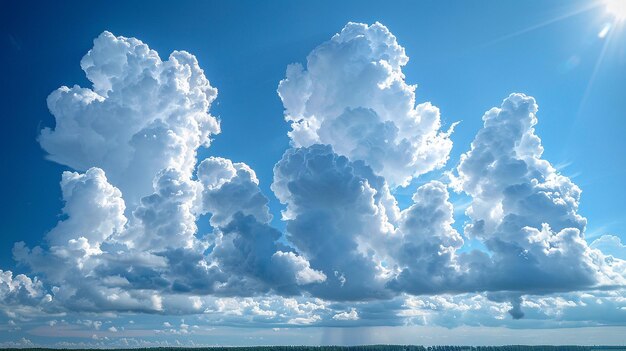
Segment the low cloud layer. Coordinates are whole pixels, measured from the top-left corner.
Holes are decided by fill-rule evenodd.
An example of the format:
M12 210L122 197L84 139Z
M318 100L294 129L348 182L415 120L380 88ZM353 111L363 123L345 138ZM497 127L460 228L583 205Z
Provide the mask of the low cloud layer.
M464 325L532 327L528 319L543 326L622 325L625 317L626 254L618 236L603 236L588 244L584 235L587 221L578 211L581 189L542 158L543 148L535 130L539 108L533 98L517 92L483 115L484 124L457 165L450 165L441 180L420 182L407 208L399 208L394 190L435 169L442 173L451 151L454 125L442 126L439 109L428 102L417 103L414 85L406 84L402 68L409 62L404 50L385 26L352 23L312 51L304 64L291 64L277 90L284 105L292 146L275 165L271 194L262 194L255 172L248 165L220 157L196 158L199 147L209 147L211 138L220 132L219 121L208 112L217 94L192 54L174 51L166 62L140 40L102 33L80 63L92 87L61 87L49 96L48 105L57 125L43 129L38 140L50 159L75 170L62 173L61 187L64 204L59 221L36 247L16 242L12 255L26 275L0 270L0 309L8 319L47 318L59 315L144 313L162 316L193 315L207 323L231 326L358 326L415 324L453 327ZM465 193L471 200L463 232L457 231L449 190ZM275 196L283 206L284 232L273 226L268 196ZM469 250L464 246L467 239L482 241L484 249ZM175 332L190 333L194 329L183 323ZM204 221L210 232L199 232L199 221ZM109 333L123 332L112 324Z

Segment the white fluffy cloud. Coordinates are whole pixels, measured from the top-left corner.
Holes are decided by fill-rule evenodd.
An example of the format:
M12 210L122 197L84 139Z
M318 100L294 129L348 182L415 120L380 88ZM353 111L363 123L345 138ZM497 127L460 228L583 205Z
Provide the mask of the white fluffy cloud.
M399 238L394 242L395 248L395 257L399 266L399 274L388 284L392 288L418 294L459 290L463 290L462 280L467 273L467 267L462 267L458 261L456 252L463 244L463 240L459 234L452 226L453 222L453 208L449 200L449 195L445 185L437 181L433 181L419 187L413 197L413 204L401 212L399 224Z
M229 281L221 287L225 290L229 290L231 294L254 294L270 290L276 290L291 294L298 292L296 286L325 281L326 275L311 268L308 261L295 253L292 249L278 242L281 236L280 232L268 224L271 219L267 198L260 192L255 172L243 163L233 163L227 159L211 157L202 161L198 167L197 177L204 188L201 201L202 212L211 213L210 223L217 228L215 245L209 257L222 270L230 276Z
M607 257L598 250L592 249L584 239L586 219L577 212L581 191L570 179L558 173L548 161L541 159L543 148L534 128L537 121L538 106L533 98L522 94L511 94L501 105L488 111L483 117L484 125L472 143L471 150L462 156L457 169L458 175L454 180L456 187L472 197L472 202L466 213L472 220L465 227L465 234L482 240L490 252L490 257L475 255L465 257L474 265L490 267L489 271L478 272L477 278L485 282L485 290L532 291L553 291L583 289L607 285L623 285L625 281L622 262Z
M135 38L116 37L109 32L103 32L94 42L94 47L82 58L81 67L93 85L91 89L76 86L59 88L48 97L48 106L56 121L55 127L42 129L39 142L52 160L82 172L94 166L103 169L114 185L121 189L127 204L136 204L140 198L152 192L152 180L157 172L170 166L190 177L196 163L196 151L199 146L209 146L210 135L220 133L219 122L207 112L218 91L210 85L194 56L184 51L174 51L167 61L162 61L157 52Z
M297 247L310 261L313 267L321 270L329 279L323 284L311 286L311 291L317 296L334 299L357 299L389 296L383 287L385 282L384 272L377 262L381 260L376 256L375 243L383 239L393 228L388 225L384 199L385 194L384 179L374 175L370 168L361 162L352 163L346 157L335 154L329 146L315 145L307 148L289 149L275 167L272 188L279 200L288 206L284 213L287 223L287 239Z
M47 240L52 247L63 247L71 241L78 245L77 240L83 241L88 246L87 250L97 254L100 249L100 244L111 236L122 232L127 221L124 215L125 205L121 192L109 183L103 171L98 168L92 168L83 174L72 172L64 172L60 183L65 204L63 212L67 219L59 221L56 227L47 234Z
M393 35L382 25L351 24L309 54L306 66L292 65L278 87L293 144L275 166L271 190L284 207L281 218L287 224L284 233L272 226L272 212L254 171L245 164L218 157L197 160L197 150L219 132L219 122L208 113L216 94L191 53L174 52L166 62L139 40L103 32L80 64L93 87L61 87L47 99L57 126L43 129L39 141L51 160L71 167L77 172L64 172L60 183L64 202L61 219L39 247L16 243L13 258L35 278L0 270L0 309L10 318L59 313L145 313L165 315L198 315L211 324L285 327L312 325L339 326L419 324L452 326L467 325L528 326L532 323L569 325L624 324L624 290L626 265L623 245L616 236L603 236L589 245L583 236L587 220L578 213L581 190L542 158L541 141L534 131L538 108L533 98L514 93L483 117L484 125L450 177L451 182L429 181L418 186L407 208L399 208L392 189L445 164L452 145L449 132L442 131L438 109L428 103L416 104L415 87L406 83L401 69L409 60ZM464 233L454 230L454 210L448 191L450 185L472 197ZM190 335L194 328L182 321L165 333ZM465 250L463 236L483 242L485 250ZM98 332L123 335L124 329L107 324ZM198 231L201 218L211 225L207 233ZM96 338L114 337L97 333Z
M0 270L0 310L10 318L26 318L40 314L39 310L52 302L52 296L46 293L44 286L41 280L36 278L32 279L25 275L21 274L14 276L13 272Z
M271 219L267 199L258 188L259 182L254 171L244 163L234 163L227 159L214 157L209 157L198 164L197 177L204 187L202 195L202 210L211 214L211 225L220 226L227 224L237 212L255 217L259 222L268 223Z
M442 132L439 110L428 102L416 105L415 85L406 84L402 68L409 60L403 47L398 44L394 35L383 24L377 23L370 26L358 23L348 23L340 32L308 54L306 66L295 64L289 66L285 78L279 83L278 92L283 102L286 120L291 123L292 130L289 134L295 147L330 144L335 152L355 160L363 160L378 174L382 175L392 186L408 183L413 177L443 166L452 147L450 132Z
M63 218L46 237L46 245L31 249L18 242L13 251L16 260L30 269L32 273L44 276L55 299L56 308L77 311L126 311L176 313L199 311L185 306L191 294L253 295L271 291L297 295L300 286L323 282L327 277L310 266L309 262L290 247L277 243L282 234L268 224L271 219L266 197L261 194L255 172L244 164L213 157L198 163L196 152L201 145L208 146L210 136L219 132L219 122L207 112L218 91L211 87L194 57L186 52L174 52L167 61L161 61L157 53L137 39L120 37L105 32L94 41L94 46L80 63L93 85L92 89L62 87L50 95L48 103L57 123L54 129L44 129L39 140L51 159L86 173L65 172L61 183L64 203ZM207 213L214 232L200 236L196 221Z

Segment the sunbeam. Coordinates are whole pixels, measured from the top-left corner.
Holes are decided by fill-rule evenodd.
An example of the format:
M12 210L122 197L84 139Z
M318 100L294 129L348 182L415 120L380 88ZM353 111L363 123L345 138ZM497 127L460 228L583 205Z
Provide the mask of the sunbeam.
M593 3L583 7L573 10L562 15L556 17L533 25L524 29L508 34L496 39L489 42L483 45L484 47L493 45L501 42L518 36L547 26L555 23L569 18L597 8L602 5L599 3Z
M607 12L613 17L613 21L606 22L598 34L598 38L604 41L602 48L594 66L593 70L586 88L580 102L578 115L579 117L590 94L598 73L616 36L619 36L618 28L621 23L626 17L626 0L605 0L602 2L606 7Z

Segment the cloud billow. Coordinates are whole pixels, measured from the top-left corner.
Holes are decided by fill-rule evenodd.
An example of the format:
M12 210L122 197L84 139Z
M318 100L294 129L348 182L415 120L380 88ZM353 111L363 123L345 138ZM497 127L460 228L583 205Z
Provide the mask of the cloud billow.
M217 94L192 54L174 51L165 62L141 40L102 33L80 63L93 87L61 87L49 96L48 105L57 126L43 129L38 140L51 160L75 169L62 174L63 216L40 245L32 248L18 242L13 249L14 258L37 279L0 270L0 309L26 315L93 312L199 314L218 324L259 326L436 324L450 327L463 324L503 325L507 311L515 320L525 316L549 323L556 309L574 323L586 315L600 324L600 303L590 301L583 291L605 290L597 294L606 306L615 306L611 321L622 317L626 262L619 237L604 237L589 245L584 237L586 221L578 212L581 190L542 157L543 148L535 130L538 107L533 97L514 93L483 116L484 125L454 170L444 180L421 182L407 208L399 208L394 189L446 164L451 149L454 124L443 130L439 109L428 102L416 103L415 86L406 83L402 68L409 62L404 50L385 25L349 23L342 31L310 52L305 65L291 64L277 90L284 106L292 145L275 164L271 192L284 206L281 219L287 224L284 233L273 226L268 197L262 193L253 168L218 156L197 160L197 149L210 146L211 137L220 132L219 121L208 112ZM463 233L457 232L449 187L472 198ZM468 238L482 241L485 250L468 250L463 246ZM199 220L209 221L210 233L199 233Z
M415 106L415 85L406 84L402 68L409 60L403 47L398 44L396 38L386 27L379 23L369 26L358 23L349 23L329 40L316 48L307 56L306 68L299 64L292 64L287 69L286 78L279 83L278 92L285 108L285 117L293 129L289 133L293 146L309 146L315 144L329 144L338 153L356 160L363 160L393 186L408 183L413 177L444 166L453 144L449 138L452 128L447 131L440 131L441 121L438 108L427 102Z

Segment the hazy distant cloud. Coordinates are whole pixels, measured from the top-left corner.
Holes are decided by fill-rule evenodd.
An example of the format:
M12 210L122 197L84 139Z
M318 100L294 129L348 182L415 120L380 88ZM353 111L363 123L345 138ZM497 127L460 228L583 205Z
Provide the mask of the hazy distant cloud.
M624 260L626 260L626 245L622 243L620 237L613 235L603 235L593 241L589 246L593 248L601 251L605 254Z
M357 320L359 319L358 312L354 308L349 311L350 312L346 311L335 314L332 318L336 320Z

